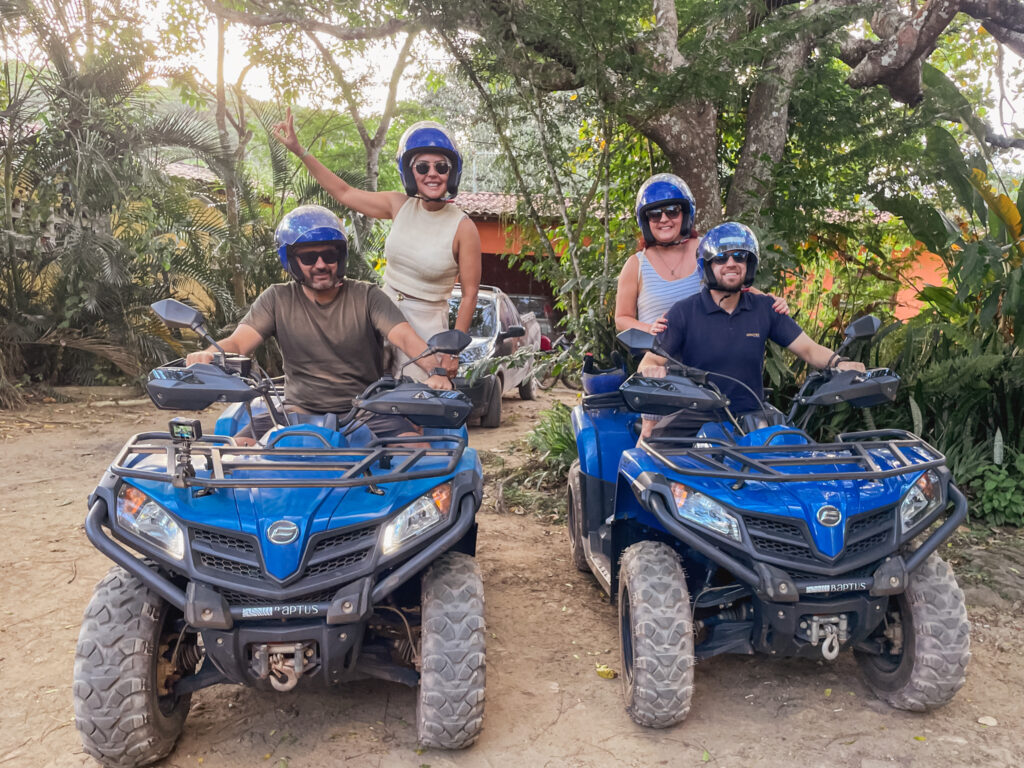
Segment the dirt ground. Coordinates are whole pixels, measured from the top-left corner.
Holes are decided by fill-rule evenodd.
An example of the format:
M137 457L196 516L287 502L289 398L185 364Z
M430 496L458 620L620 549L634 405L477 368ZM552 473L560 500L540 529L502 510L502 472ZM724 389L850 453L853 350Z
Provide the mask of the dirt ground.
M485 578L488 670L485 727L478 744L464 752L419 751L415 744L415 691L396 684L368 682L328 691L298 691L274 695L224 685L198 692L179 747L161 765L179 768L299 767L330 765L399 767L542 766L560 768L627 766L850 766L854 768L976 766L1024 766L1024 647L1021 605L1024 540L1015 532L1001 532L994 542L966 537L951 551L969 596L973 651L966 686L946 708L924 715L891 710L868 692L847 653L833 663L730 656L700 663L692 712L684 724L659 732L634 725L623 710L619 680L606 680L594 673L597 662L618 668L615 611L591 578L572 569L565 528L527 514L495 513L492 505L481 512L478 556ZM0 412L0 690L0 768L49 768L97 765L82 752L73 720L70 683L80 618L93 588L111 564L88 544L82 528L86 497L127 436L166 424L168 413L129 400L139 396L108 389L74 391L74 402L31 405L18 413ZM546 394L538 404L505 398L506 425L498 430L472 429L471 445L501 454L534 424L536 412L552 400ZM572 393L556 390L555 397L571 403ZM105 405L115 395L129 404Z

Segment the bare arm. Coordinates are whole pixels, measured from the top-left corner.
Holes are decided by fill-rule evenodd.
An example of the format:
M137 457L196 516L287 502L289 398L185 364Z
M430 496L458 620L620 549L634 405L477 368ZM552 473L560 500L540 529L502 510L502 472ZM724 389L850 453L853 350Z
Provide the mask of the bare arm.
M427 344L421 339L408 322L402 322L393 327L388 334L388 340L411 358L416 358L427 348ZM452 389L452 385L448 377L432 374L425 382L430 388L448 390ZM437 364L436 356L430 356L416 361L417 365L429 374Z
M833 351L813 341L807 334L802 332L787 348L810 365L819 369L828 367L835 355ZM854 370L863 372L865 367L862 363L853 361L839 362L835 367L841 370Z
M232 334L218 343L225 352L243 355L248 355L258 347L264 340L263 336L251 326L240 323ZM218 351L211 345L207 349L189 354L186 358L186 366L195 363L210 363Z
M289 107L285 120L274 125L272 130L274 135L281 143L301 160L310 173L329 195L341 204L349 208L372 218L392 219L407 199L406 195L398 192L374 192L354 188L330 170L299 143L294 127L294 120Z
M461 288L461 298L455 328L468 334L476 305L481 276L481 244L478 230L473 221L466 216L459 225L454 243L455 255L459 268L459 281Z
M651 332L651 325L637 320L637 304L639 289L639 261L635 255L629 258L623 267L618 278L615 309L615 318L616 330L621 331L636 328L647 332Z

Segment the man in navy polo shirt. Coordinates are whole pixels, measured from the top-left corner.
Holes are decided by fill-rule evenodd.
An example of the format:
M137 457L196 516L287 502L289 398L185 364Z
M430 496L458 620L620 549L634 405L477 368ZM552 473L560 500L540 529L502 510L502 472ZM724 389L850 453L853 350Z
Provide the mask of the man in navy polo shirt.
M765 345L769 339L793 352L807 363L817 368L833 367L864 371L863 363L849 361L814 341L788 316L772 311L773 297L742 290L753 283L759 255L758 241L752 231L742 224L727 222L712 229L703 237L698 247L698 256L702 259L705 284L701 292L676 303L666 315L667 328L657 337L662 350L686 365L738 379L757 394L757 398L743 386L723 376L711 376L712 380L730 401L730 410L736 415L761 410ZM666 375L666 359L648 352L640 363L640 371L645 375L658 378ZM670 417L657 424L645 421L643 437L648 437L653 428L691 429L695 433L700 424L690 416L684 423Z

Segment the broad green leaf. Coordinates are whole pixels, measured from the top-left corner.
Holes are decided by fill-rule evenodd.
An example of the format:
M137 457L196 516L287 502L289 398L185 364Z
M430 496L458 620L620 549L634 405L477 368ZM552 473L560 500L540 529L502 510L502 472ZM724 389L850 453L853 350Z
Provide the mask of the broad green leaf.
M903 219L911 234L933 252L941 252L952 242L944 217L934 208L910 196L891 198L880 195L876 195L871 198L873 203L881 210L887 211Z

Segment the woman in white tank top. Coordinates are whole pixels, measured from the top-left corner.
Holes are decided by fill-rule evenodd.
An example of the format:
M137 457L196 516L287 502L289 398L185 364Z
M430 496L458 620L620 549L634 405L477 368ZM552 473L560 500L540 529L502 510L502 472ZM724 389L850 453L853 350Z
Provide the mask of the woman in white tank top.
M400 141L397 162L405 192L375 192L358 189L346 183L301 146L295 133L293 118L289 109L285 120L274 126L273 132L279 141L302 161L311 174L332 197L346 207L373 218L393 219L394 223L385 244L384 290L395 302L418 335L425 340L449 327L448 301L457 280L461 287L461 301L455 325L457 329L468 332L476 305L481 273L481 250L479 233L471 218L448 201L457 193L462 167L461 155L454 141L443 127L436 123L424 121L410 126ZM451 377L457 370L458 358L444 355L438 358ZM415 365L405 369L406 375L425 378L428 374ZM408 359L397 349L395 371Z

